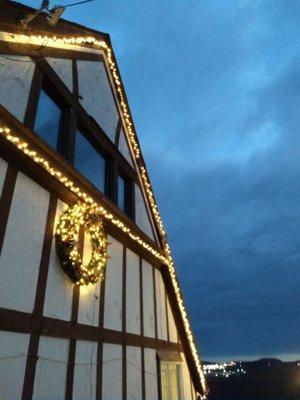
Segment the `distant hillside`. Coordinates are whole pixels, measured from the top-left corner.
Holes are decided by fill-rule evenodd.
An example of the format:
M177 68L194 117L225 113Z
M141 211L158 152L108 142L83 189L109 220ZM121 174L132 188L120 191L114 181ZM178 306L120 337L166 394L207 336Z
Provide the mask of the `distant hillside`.
M300 369L299 362L283 362L280 360L272 358L265 358L256 361L246 362L242 362L242 367L246 370L246 374L242 375L234 375L227 378L221 377L207 377L210 390L209 400L300 400Z

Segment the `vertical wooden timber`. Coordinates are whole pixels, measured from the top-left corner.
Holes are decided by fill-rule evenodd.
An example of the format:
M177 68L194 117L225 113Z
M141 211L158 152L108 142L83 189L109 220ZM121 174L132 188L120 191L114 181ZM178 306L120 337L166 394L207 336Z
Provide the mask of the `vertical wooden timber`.
M122 281L122 332L123 336L122 353L122 400L126 400L127 398L127 372L126 349L126 248L124 244L123 247L123 268L122 274L123 272Z
M158 356L159 355L156 355L157 371L157 384L158 396L158 400L160 400L162 399L162 395L161 378L161 369L160 360Z
M120 135L122 124L121 118L119 118L119 119L116 130L115 137L115 145L118 150L119 144Z
M140 332L143 338L144 334L144 322L143 301L143 268L142 259L140 256L139 261L139 267L140 277L139 281L140 285ZM141 348L141 358L142 388L142 400L145 400L145 347L143 342L143 346Z
M38 356L38 350L41 328L42 330L42 321L46 287L49 264L52 242L55 217L57 205L57 199L52 193L50 197L45 231L38 278L33 315L33 323L32 332L30 336L29 347L27 358L22 395L22 400L30 400L33 394L35 373Z
M155 269L156 268L152 267L153 275L153 281L154 301L154 312L155 332L155 336L156 340L158 339L158 335L157 316L157 310L156 291L156 286ZM162 395L161 390L161 375L160 371L161 371L160 365L160 361L157 354L156 355L157 375L157 384L158 400L161 400Z
M70 339L69 344L69 349L67 370L66 379L66 385L65 400L71 400L73 395L73 389L74 373L76 350L76 339ZM77 321L79 304L80 288L77 284L73 288L72 308L71 315L71 322L75 324ZM78 77L76 60L72 60L72 73L73 89L73 93L78 100ZM74 161L75 134L75 127L76 127L75 115L72 111L70 115L73 115L72 122L75 126L73 129L73 141L72 139L73 148L68 150L71 151L71 156L69 153L69 157L73 159L69 161ZM84 238L84 232L81 228L79 235L79 251L82 255L83 250Z
M31 84L26 110L24 118L24 124L28 127L33 130L34 126L35 118L37 110L40 92L42 84L43 78L43 73L36 63L34 72Z
M72 400L73 392L74 370L75 365L76 347L76 339L70 339L69 346L68 364L67 369L66 381L66 385L65 400ZM74 285L73 290L72 308L71 317L71 323L73 323L75 328L77 322L78 314L79 303L80 289L80 285ZM79 235L78 246L78 251L81 256L83 252L84 236L84 229L80 229Z
M157 318L157 310L156 293L156 284L155 273L155 269L156 268L152 267L153 277L153 285L154 307L154 315L155 333L155 339L158 339L158 335Z
M0 256L1 254L2 248L4 240L6 228L8 220L10 209L14 191L17 175L17 171L10 163L8 165L0 199Z
M103 349L104 327L104 323L105 289L105 282L106 280L104 276L104 280L101 283L100 293L99 316L99 336L97 354L97 372L96 393L96 399L98 400L102 400L103 375ZM105 274L106 276L106 271Z
M166 288L164 285L165 301L165 305L166 319L167 335L167 341L170 341L169 322L168 307L167 301L168 303L167 290L166 292Z

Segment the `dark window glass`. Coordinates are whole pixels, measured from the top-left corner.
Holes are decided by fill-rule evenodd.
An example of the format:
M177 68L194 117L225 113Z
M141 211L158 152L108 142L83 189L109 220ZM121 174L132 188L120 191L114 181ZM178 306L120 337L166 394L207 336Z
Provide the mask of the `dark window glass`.
M91 182L95 186L102 192L105 193L105 180L106 160L93 146L85 137L82 133L78 131L76 132L75 151L74 162L75 168Z
M125 203L126 183L123 177L119 175L118 176L118 206L121 210L125 212Z
M34 131L40 136L51 146L56 149L57 148L59 132L62 111L61 109L44 90L41 90L34 127Z

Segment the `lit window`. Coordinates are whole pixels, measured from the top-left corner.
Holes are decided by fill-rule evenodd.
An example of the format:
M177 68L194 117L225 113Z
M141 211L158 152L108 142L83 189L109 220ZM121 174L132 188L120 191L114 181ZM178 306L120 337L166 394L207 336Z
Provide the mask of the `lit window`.
M102 192L105 193L105 186L106 164L106 160L85 137L81 132L77 131L76 133L75 146L75 151L74 162L75 168L91 182L95 186Z
M34 131L40 136L51 146L55 149L57 149L60 126L62 111L55 101L42 89L40 93L39 99L35 121L34 127Z
M161 362L161 382L162 400L179 400L180 398L179 376L180 370L180 365L175 363L171 363Z

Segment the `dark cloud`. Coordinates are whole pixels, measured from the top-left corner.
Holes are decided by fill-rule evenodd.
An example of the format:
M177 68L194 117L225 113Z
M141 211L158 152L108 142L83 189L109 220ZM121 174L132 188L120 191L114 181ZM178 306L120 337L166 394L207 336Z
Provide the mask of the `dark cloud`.
M300 124L299 25L300 9L298 1L245 1L235 2L190 0L186 1L145 2L131 1L89 3L85 16L79 7L70 9L66 16L79 22L110 33L118 59L159 204L167 229L193 324L205 358L286 354L300 354L300 293L299 288L300 234L300 139L299 128Z

